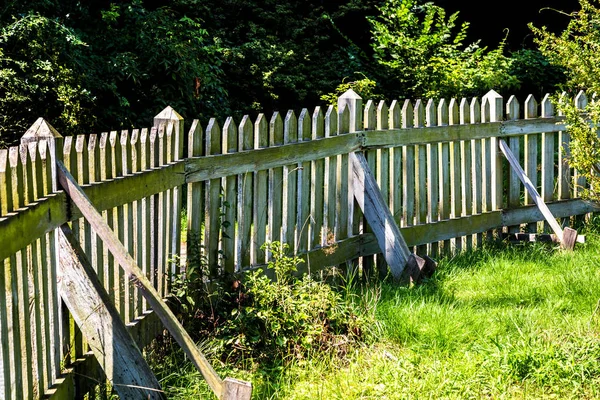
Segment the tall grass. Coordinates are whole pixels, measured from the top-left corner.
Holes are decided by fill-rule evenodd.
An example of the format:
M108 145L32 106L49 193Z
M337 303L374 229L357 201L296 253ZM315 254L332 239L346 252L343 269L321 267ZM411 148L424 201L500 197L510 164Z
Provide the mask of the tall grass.
M223 364L215 364L221 374L252 381L256 399L317 399L506 398L567 398L580 399L600 397L600 235L591 228L587 233L587 243L577 246L575 252L567 253L548 245L535 244L517 245L497 244L440 261L438 271L432 279L416 287L399 287L391 283L379 283L361 291L376 300L376 315L381 327L376 343L355 347L343 358L322 354L295 360L284 367L265 369L255 365L250 370L230 370ZM175 350L154 366L170 398L184 399L210 397L210 391L189 363L184 362L180 352Z

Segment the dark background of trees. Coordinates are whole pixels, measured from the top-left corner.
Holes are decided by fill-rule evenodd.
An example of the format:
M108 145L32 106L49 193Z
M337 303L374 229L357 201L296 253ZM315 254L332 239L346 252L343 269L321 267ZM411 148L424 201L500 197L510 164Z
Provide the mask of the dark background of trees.
M385 0L308 0L298 1L252 0L177 0L168 2L155 0L96 1L92 2L46 0L14 1L0 5L0 143L11 144L41 115L65 135L96 132L112 129L148 126L154 114L170 104L187 119L233 116L238 118L245 113L322 105L321 96L333 92L340 83L367 77L377 83L376 93L381 97L420 96L425 92L396 84L397 78L374 60L372 27L366 17L376 16ZM559 31L568 23L568 17L542 8L551 7L570 12L577 9L577 0L503 1L500 7L481 3L476 7L464 0L436 0L436 4L447 9L448 15L459 10L458 26L464 21L471 22L464 45L481 40L481 44L493 50L506 37L505 55L518 61L512 65L511 74L518 77L520 85L511 92L523 94L554 90L563 78L534 48L527 22Z

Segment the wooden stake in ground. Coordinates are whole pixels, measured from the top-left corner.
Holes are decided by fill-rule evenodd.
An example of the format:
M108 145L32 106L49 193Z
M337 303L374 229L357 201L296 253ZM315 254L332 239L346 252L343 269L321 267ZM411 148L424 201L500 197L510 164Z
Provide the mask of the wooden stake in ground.
M523 170L518 161L505 141L501 139L499 142L499 147L513 169L529 193L532 199L546 220L560 242L562 247L567 250L573 250L575 244L577 239L577 231L573 229L569 228L562 229L552 214L532 183Z
M189 335L181 325L172 312L162 300L150 282L142 272L133 259L93 205L71 174L61 162L57 160L57 173L59 182L67 194L78 208L108 249L130 278L131 283L137 286L140 292L147 300L153 310L201 373L217 397L224 400L243 400L250 399L252 390L250 383L228 378L224 381L219 377L205 357L198 349Z

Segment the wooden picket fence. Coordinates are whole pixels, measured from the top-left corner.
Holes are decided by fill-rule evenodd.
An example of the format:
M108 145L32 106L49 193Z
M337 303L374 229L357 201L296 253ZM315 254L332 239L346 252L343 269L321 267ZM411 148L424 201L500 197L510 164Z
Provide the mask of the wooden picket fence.
M575 217L599 210L597 205L577 198L585 183L567 164L569 138L547 95L540 104L530 95L521 107L516 98L505 100L493 91L480 99L365 103L352 92L341 97L338 108L293 111L237 121L228 117L222 126L212 118L204 129L196 119L185 134L183 119L170 107L157 115L152 128L62 138L47 122L39 119L24 136L22 145L0 151L0 259L4 268L0 283L5 289L0 299L0 399L77 398L101 389L102 371L88 351L87 344L60 298L61 278L58 274L57 228L68 222L136 342L142 348L164 330L136 288L129 285L122 269L65 193L57 189L55 161L61 159L162 297L169 297L173 276L185 270L186 265L203 265L214 276L241 272L267 263L271 256L261 245L280 240L305 259L301 272L314 272L330 266L357 268L363 273L387 274L388 270L376 240L353 198L349 153L363 150L381 191L407 244L417 253L435 257L472 248L504 232L542 232L544 218L498 151L498 140L505 139L556 218L566 227ZM181 222L184 211L187 218L186 241L182 240ZM573 99L582 109L587 101L584 92Z

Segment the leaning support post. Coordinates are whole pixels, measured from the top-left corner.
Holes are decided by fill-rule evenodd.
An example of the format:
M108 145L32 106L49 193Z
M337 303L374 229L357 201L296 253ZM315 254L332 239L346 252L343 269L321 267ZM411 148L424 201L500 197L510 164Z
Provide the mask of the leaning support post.
M577 231L568 227L563 230L554 217L531 181L527 176L509 147L503 139L499 139L499 145L500 149L523 184L554 233L561 244L561 247L567 250L572 250L577 240Z
M237 399L242 400L250 399L251 389L250 383L228 380L226 384L221 380L208 361L196 346L191 338L162 299L144 274L97 210L70 173L61 162L57 160L57 173L60 184L70 198L93 228L96 233L102 240L105 246L111 253L127 274L132 284L136 285L141 293L147 300L153 310L201 373L217 397L223 400ZM240 389L231 389L232 385L242 385Z
M396 280L416 282L423 276L432 274L435 269L435 263L427 257L425 259L411 253L378 187L375 179L362 152L355 152L350 154L353 183L353 194L367 221L372 229L380 248L393 276Z
M119 396L124 399L142 398L147 399L166 399L158 381L147 364L110 299L108 294L100 282L92 266L69 227L66 223L58 232L60 252L59 272L59 287L62 298L82 332L96 359Z

